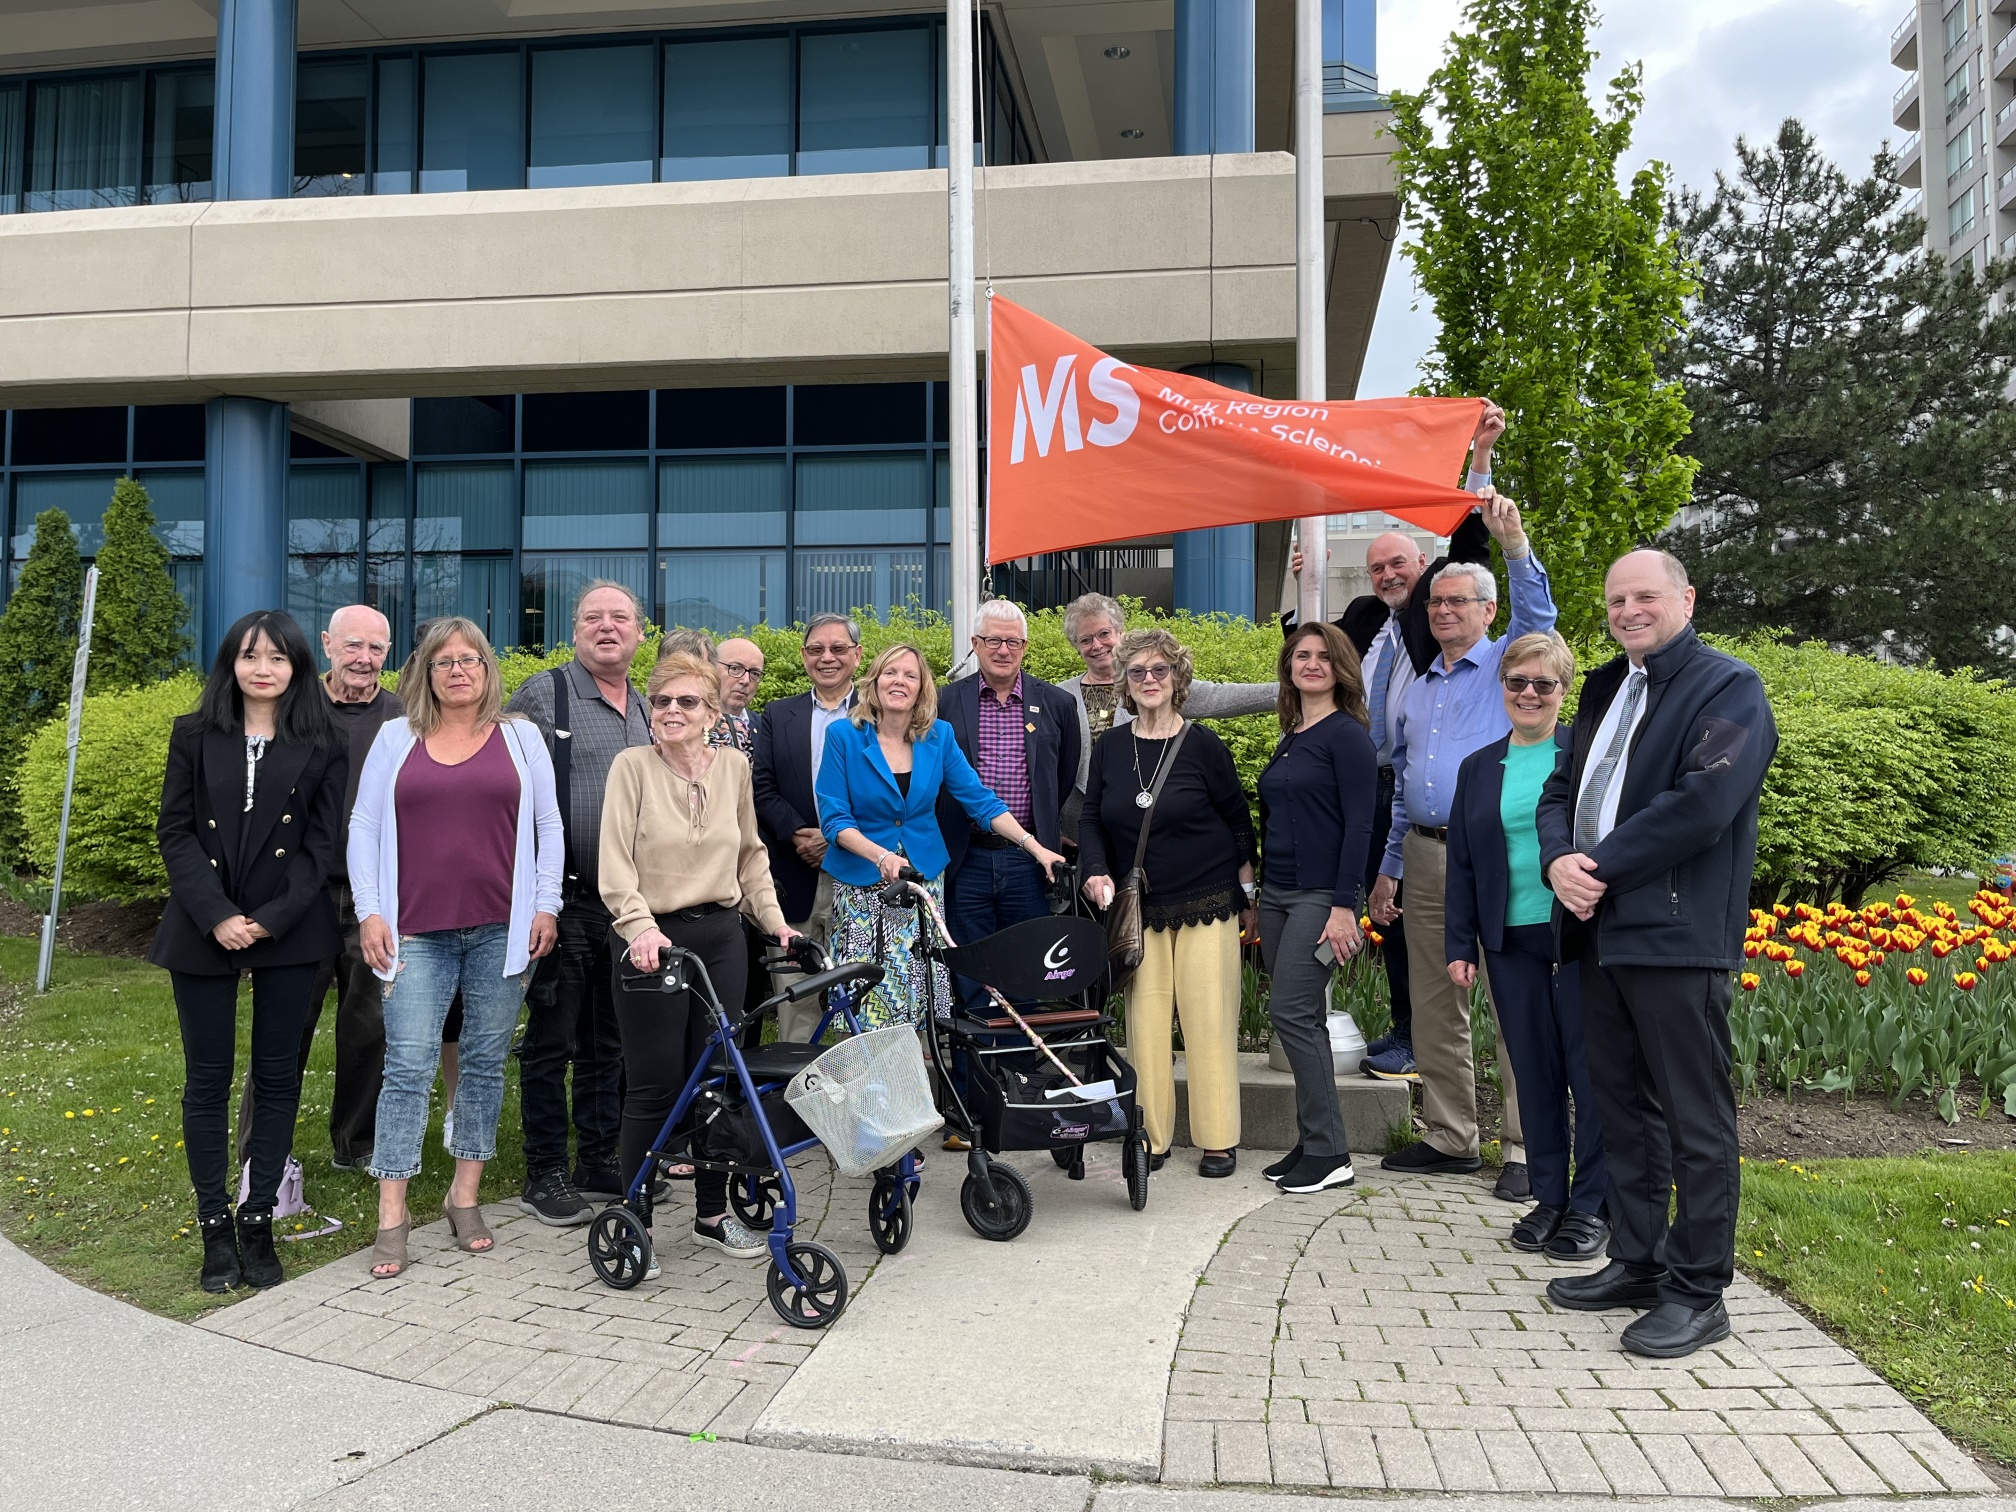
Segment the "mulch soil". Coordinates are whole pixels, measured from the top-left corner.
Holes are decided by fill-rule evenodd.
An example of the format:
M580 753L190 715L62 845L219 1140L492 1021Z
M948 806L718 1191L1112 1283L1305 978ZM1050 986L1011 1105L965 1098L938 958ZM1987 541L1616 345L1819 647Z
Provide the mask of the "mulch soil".
M67 905L58 920L57 941L64 948L81 953L145 959L165 906L161 900L148 900L131 904L107 902L78 902ZM10 897L0 896L0 935L40 938L45 915Z

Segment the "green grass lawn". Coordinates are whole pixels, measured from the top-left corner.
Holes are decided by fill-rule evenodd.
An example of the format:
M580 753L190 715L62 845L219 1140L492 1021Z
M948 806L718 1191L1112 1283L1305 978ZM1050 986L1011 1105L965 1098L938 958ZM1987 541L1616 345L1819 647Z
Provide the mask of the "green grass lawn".
M1941 1428L2009 1464L2016 1464L2016 1229L2016 1152L1973 1152L1902 1158L1746 1165L1737 1252L1738 1266L1778 1287L1808 1309L1831 1333L1920 1406Z
M169 1316L188 1317L228 1301L199 1290L200 1241L193 1233L194 1201L180 1140L181 1048L168 976L137 961L58 953L50 995L33 996L34 941L0 937L0 977L20 994L13 1013L0 1019L0 1231L34 1255L81 1282ZM283 1265L294 1274L370 1244L376 1227L375 1182L331 1167L327 1121L333 1082L332 999L320 1027L305 1081L294 1149L306 1172L306 1196L319 1213L342 1220L340 1233L280 1247ZM523 1180L516 1073L508 1075L496 1160L487 1167L482 1190L487 1201L515 1194ZM437 1216L453 1164L438 1138L442 1108L438 1086L421 1176L411 1187L412 1212L423 1223ZM245 1065L250 1018L249 987L240 1010L239 1075Z

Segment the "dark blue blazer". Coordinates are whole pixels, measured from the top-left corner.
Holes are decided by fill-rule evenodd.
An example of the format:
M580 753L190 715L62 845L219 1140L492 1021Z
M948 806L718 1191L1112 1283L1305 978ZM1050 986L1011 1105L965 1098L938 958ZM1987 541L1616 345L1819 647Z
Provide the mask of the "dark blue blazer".
M942 718L912 748L912 771L907 794L901 789L882 752L875 726L844 721L829 728L817 784L818 806L828 846L823 868L838 880L856 886L873 886L880 878L873 863L844 849L837 840L842 831L853 827L878 844L901 852L915 870L932 879L946 871L948 857L936 812L941 793L950 797L973 822L987 824L1007 810L998 797L981 782Z
M811 723L814 695L808 692L774 700L765 707L756 725L751 759L753 796L760 833L767 848L779 904L787 920L808 919L814 906L819 869L804 865L791 842L795 830L819 828L818 809L813 790L811 750Z
M1479 947L1494 952L1502 950L1509 895L1509 866L1501 810L1503 791L1503 760L1511 744L1509 734L1469 755L1461 765L1448 828L1445 929L1445 960L1480 964ZM1557 766L1570 744L1571 727L1556 724Z
M1061 814L1063 803L1076 786L1080 764L1081 736L1078 706L1068 693L1026 672L1022 674L1025 752L1031 790L1031 831L1043 846L1055 852L1061 848ZM940 692L938 718L950 724L967 761L978 770L978 718L981 678L977 674L946 685ZM950 866L957 869L968 849L972 823L964 809L946 793L939 798L938 815Z

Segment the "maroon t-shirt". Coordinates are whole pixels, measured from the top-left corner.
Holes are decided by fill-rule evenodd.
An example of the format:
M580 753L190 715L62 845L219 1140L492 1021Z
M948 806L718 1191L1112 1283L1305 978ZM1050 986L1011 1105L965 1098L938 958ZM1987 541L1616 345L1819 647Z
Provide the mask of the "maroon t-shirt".
M399 855L398 921L401 934L416 934L510 922L520 781L500 728L495 728L475 755L459 765L444 765L431 758L424 741L415 745L394 783Z

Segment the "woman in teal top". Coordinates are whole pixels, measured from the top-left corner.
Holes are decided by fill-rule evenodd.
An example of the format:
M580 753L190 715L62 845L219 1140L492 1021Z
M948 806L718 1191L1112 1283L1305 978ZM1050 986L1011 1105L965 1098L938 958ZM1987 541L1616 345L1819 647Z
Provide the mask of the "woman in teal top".
M1535 1205L1512 1229L1513 1247L1565 1260L1593 1258L1608 1245L1607 1180L1599 1123L1584 1050L1576 972L1559 969L1551 922L1554 899L1542 875L1535 815L1541 791L1569 734L1557 716L1574 674L1574 654L1557 633L1521 636L1506 649L1499 672L1512 733L1469 756L1461 765L1448 834L1446 957L1451 980L1466 990L1478 979L1480 956L1514 1074ZM1570 1095L1573 1099L1573 1181L1570 1177Z

